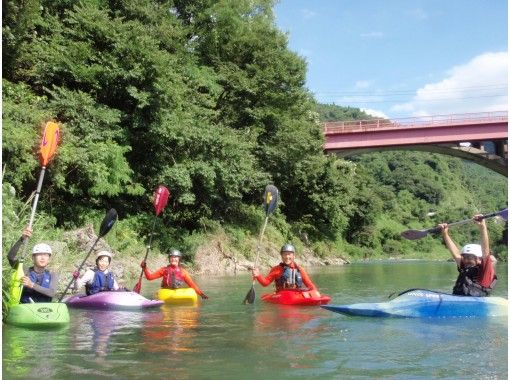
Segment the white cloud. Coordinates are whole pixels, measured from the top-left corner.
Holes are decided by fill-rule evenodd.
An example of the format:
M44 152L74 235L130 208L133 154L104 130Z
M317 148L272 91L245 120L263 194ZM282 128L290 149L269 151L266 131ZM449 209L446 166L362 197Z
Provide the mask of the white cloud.
M376 39L378 38L382 38L384 37L384 33L379 31L371 31L373 32L368 32L360 34L361 37L364 38L372 38Z
M377 110L365 108L360 108L361 110L362 111L370 115L378 118L389 119L389 118L384 112Z
M428 14L422 9L421 8L417 8L407 12L410 16L416 19L423 20L427 19L428 18Z
M369 88L372 84L372 81L366 80L360 80L355 83L355 88L358 89L365 89Z
M413 98L410 102L395 105L390 110L396 112L405 113L409 116L423 116L445 114L501 111L508 109L508 52L489 52L477 56L465 64L454 67L447 71L446 76L443 80L427 84L417 90Z
M305 9L301 9L301 13L304 19L309 19L314 17L318 14L316 12L309 9L303 8Z

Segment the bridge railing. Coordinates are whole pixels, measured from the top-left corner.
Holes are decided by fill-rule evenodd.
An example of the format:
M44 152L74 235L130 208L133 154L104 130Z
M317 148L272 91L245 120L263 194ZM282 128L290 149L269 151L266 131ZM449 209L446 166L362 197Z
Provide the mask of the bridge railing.
M455 125L460 125L476 123L501 122L508 122L508 111L495 111L493 112L469 113L461 114L439 115L421 117L405 118L396 118L392 120L386 119L379 119L350 121L324 122L324 134L330 134L345 133L359 131L366 131L390 128L398 128L400 129L418 127Z

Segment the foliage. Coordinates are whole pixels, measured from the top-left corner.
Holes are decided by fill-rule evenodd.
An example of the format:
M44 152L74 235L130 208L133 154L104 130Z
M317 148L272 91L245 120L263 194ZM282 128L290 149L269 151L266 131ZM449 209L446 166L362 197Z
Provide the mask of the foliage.
M225 230L232 235L233 244L246 252L247 239L257 235L264 216L259 201L266 183L274 183L281 191L281 202L268 230L268 239L285 240L314 247L324 256L343 250L352 257L375 257L379 255L407 255L415 251L432 252L441 246L432 240L409 242L401 239L399 233L407 228L429 226L445 220L459 220L480 211L488 212L506 206L507 186L504 178L457 159L414 152L392 152L367 154L346 160L323 153L322 121L372 118L357 108L318 104L306 88L306 62L288 47L288 37L275 26L272 0L187 1L183 0L64 1L32 0L21 2L8 0L3 3L4 76L3 81L3 144L4 180L16 195L4 198L4 236L14 240L24 225L20 220L14 222L9 213L27 201L35 188L39 165L35 156L43 122L54 119L61 123L62 143L48 168L38 210L47 228L71 229L90 222L113 206L121 215L117 233L111 235L112 247L138 257L150 230L152 215L150 197L155 186L164 182L172 193L169 204L157 223L157 248L163 251L179 245L192 257L195 248L210 234ZM490 224L491 239L502 247L505 226ZM468 229L459 231L458 240L476 239L476 234Z

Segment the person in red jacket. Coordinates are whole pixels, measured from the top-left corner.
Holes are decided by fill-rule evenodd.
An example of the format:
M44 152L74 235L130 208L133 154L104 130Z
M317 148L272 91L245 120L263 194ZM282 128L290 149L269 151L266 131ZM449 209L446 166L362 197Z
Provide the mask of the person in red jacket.
M307 273L295 263L295 249L293 245L289 244L285 244L281 249L280 253L281 253L282 262L271 269L267 277L263 277L260 273L258 268L253 268L253 278L257 280L261 285L265 287L269 285L274 281L275 283L276 291L287 289L318 290L314 284L310 279Z
M145 261L142 261L140 265L143 269L146 279L150 281L159 278L163 278L161 286L163 288L170 289L174 289L186 287L190 287L194 289L199 296L203 299L208 299L208 296L204 294L200 288L195 284L186 270L179 265L180 259L182 255L180 251L173 249L169 254L169 265L165 267L161 267L156 271L152 273L148 270Z

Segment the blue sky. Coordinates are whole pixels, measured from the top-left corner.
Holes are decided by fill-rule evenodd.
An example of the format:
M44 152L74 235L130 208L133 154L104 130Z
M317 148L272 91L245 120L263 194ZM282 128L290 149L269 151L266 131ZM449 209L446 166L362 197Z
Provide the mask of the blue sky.
M508 109L508 9L506 0L280 0L275 7L276 23L281 30L288 33L289 47L307 60L307 86L320 102L363 108L373 115L392 118L474 112L502 111Z

